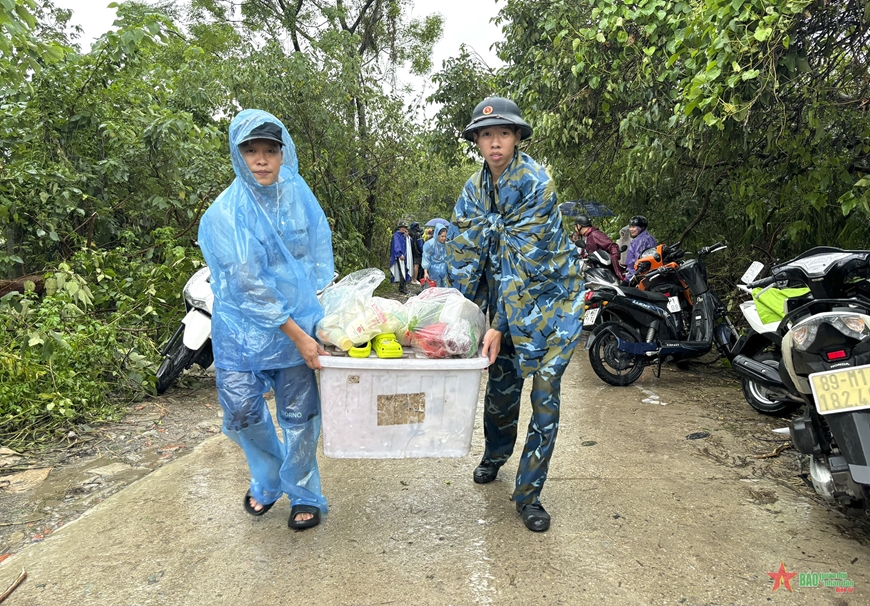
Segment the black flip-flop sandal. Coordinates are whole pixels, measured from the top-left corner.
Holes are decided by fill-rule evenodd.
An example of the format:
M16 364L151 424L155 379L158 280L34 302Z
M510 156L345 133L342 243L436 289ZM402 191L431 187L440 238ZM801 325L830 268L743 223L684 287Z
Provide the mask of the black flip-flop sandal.
M302 530L316 526L321 522L321 510L316 506L300 504L291 506L291 512L288 521L288 527L298 530ZM311 519L303 520L296 520L296 516L302 513L309 513L313 516Z
M253 516L261 516L271 509L275 502L268 504L264 504L260 510L256 510L250 503L250 499L253 498L249 490L246 494L244 498L244 508L246 512Z

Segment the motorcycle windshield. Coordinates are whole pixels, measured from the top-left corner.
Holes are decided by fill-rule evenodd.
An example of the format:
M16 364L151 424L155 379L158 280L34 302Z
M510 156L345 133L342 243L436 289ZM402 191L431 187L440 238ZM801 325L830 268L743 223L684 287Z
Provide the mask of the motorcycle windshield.
M845 252L840 252L836 253L827 253L793 261L790 265L801 268L808 277L816 277L825 275L832 265L853 255L853 253Z

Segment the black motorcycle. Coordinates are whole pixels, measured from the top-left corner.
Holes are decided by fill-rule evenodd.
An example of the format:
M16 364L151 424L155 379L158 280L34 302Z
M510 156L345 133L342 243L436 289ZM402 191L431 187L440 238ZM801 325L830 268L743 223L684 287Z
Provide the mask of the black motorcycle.
M790 434L796 450L810 456L810 476L816 493L845 506L870 507L870 281L870 251L849 251L828 247L817 247L788 262L771 268L772 277L750 283L748 287L761 287L773 284L803 284L810 288L812 298L786 302L790 309L780 324L782 360L777 369L744 356L737 355L732 362L734 370L742 376L775 389L787 391L804 401L801 412L789 425Z
M630 286L644 290L658 292L669 296L683 289L684 285L679 285L672 272L661 272L651 269L654 264L657 269L668 263L675 264L686 254L676 245L648 249L642 254L636 265L637 271L633 277ZM615 275L609 254L602 250L598 250L584 257L584 278L587 291L609 286L620 286L624 283ZM599 326L612 319L604 306L588 305L584 313L582 329L587 339ZM623 251L628 247L624 246L620 250Z
M587 345L593 372L606 383L617 386L627 386L639 379L646 366L655 365L660 369L662 363L696 358L709 352L715 344L723 354L728 355L737 340L737 332L727 318L725 304L708 288L705 256L727 248L722 242L699 250L696 258L679 264L672 263L654 270L646 278L662 276L660 282L665 288L665 293L630 287L603 286L585 293L586 311L597 308L611 318L595 329Z

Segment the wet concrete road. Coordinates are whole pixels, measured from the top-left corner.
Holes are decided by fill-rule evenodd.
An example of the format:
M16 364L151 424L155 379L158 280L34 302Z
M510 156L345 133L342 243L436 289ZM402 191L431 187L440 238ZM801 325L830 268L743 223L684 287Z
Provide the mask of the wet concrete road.
M248 481L241 452L223 435L207 440L197 450L124 489L77 520L0 564L0 593L25 568L29 576L5 601L3 606L266 604L380 605L385 604L809 604L836 605L868 603L870 549L859 526L778 482L755 478L699 454L699 445L685 436L702 428L717 436L726 426L690 394L700 393L697 375L658 380L648 371L637 386L618 389L605 386L593 375L583 352L579 352L564 378L562 423L550 475L542 500L554 519L549 533L527 532L509 499L517 457L504 467L496 483L475 486L470 477L481 451L482 433L478 419L471 454L460 459L353 460L321 458L321 474L331 510L321 526L300 533L288 530L286 499L261 519L247 516L240 505ZM832 587L800 587L798 575L774 591L772 576L783 563L786 571L846 573L855 593L836 593ZM736 383L728 393L740 399Z

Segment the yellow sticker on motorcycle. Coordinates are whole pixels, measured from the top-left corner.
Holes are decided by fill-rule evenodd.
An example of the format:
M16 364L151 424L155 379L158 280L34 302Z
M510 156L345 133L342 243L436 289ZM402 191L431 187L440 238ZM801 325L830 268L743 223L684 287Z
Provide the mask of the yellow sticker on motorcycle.
M809 378L817 411L822 415L844 412L859 409L870 408L870 366L860 366L810 374Z

